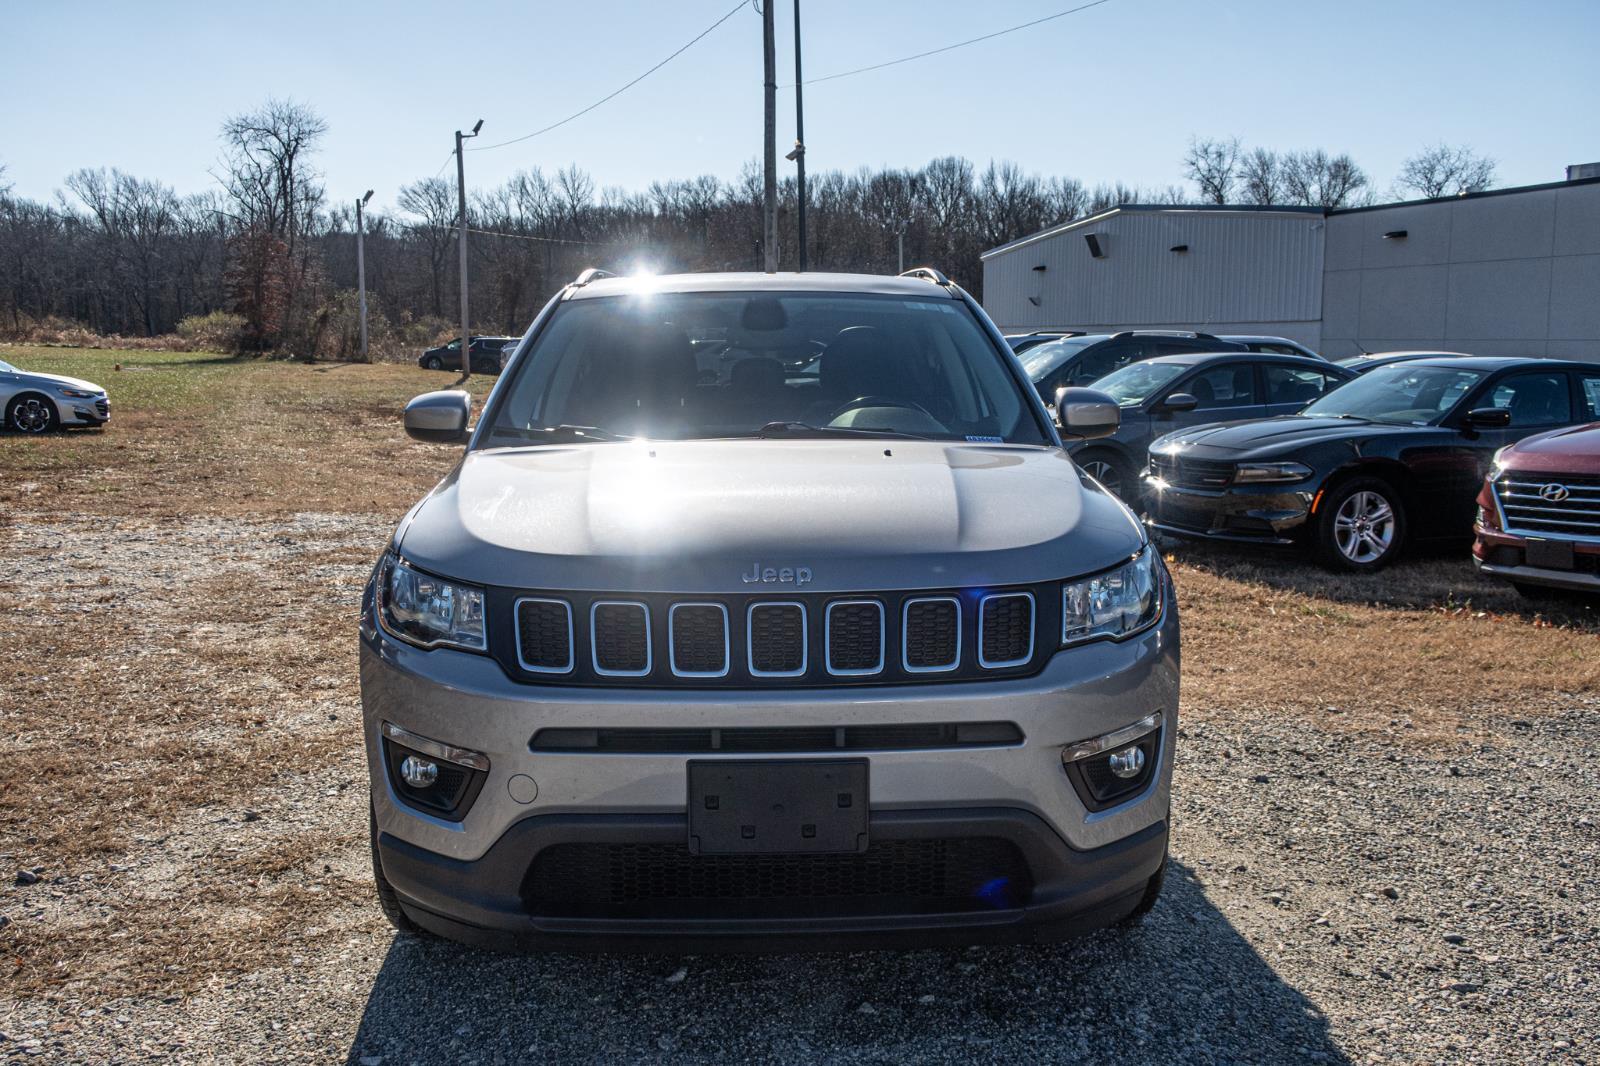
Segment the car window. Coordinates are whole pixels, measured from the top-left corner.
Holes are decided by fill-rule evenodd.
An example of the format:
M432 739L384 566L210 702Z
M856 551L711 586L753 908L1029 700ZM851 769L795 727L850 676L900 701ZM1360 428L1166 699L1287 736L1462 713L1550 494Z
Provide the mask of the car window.
M1378 367L1330 392L1308 405L1300 414L1316 417L1344 417L1396 424L1423 425L1437 422L1450 412L1484 377L1483 372L1405 362Z
M1097 348L1084 354L1072 371L1072 384L1086 384L1095 381L1120 368L1127 365L1136 353L1135 346L1122 343L1118 343Z
M1580 380L1585 404L1587 409L1585 417L1588 420L1600 420L1600 375L1588 374L1580 374Z
M1041 383L1045 377L1060 367L1075 355L1091 345L1103 342L1107 338L1101 335L1065 339L1044 343L1028 348L1018 356L1030 380Z
M965 303L939 297L908 298L856 293L757 293L697 292L636 294L566 301L512 367L513 375L491 419L485 447L525 444L563 426L592 427L598 440L608 436L679 440L825 431L907 434L937 439L1047 443L1042 425L1022 387ZM726 345L694 345L714 334Z
M1572 422L1571 398L1566 374L1559 372L1533 372L1510 375L1493 386L1483 406L1509 409L1511 413L1510 426L1560 425Z
M1185 363L1151 360L1130 364L1093 383L1092 387L1108 394L1121 406L1137 406L1188 369Z
M1334 377L1309 368L1274 365L1263 367L1268 404L1307 403L1319 397L1339 381Z
M1248 406L1261 402L1256 397L1254 367L1250 364L1233 364L1206 371L1190 379L1180 387L1180 391L1192 393L1198 400L1197 410L1221 409Z

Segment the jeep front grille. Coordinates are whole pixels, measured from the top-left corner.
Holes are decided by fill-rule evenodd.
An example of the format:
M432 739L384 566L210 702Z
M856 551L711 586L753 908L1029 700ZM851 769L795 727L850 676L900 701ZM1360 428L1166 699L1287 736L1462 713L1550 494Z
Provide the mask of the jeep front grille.
M1503 476L1493 486L1504 517L1507 532L1549 537L1600 537L1600 476L1526 474L1520 472Z
M490 650L511 676L528 683L646 687L779 688L930 682L1025 674L1039 669L1053 649L1049 636L1059 631L1059 585L1033 587L838 594L793 593L785 597L641 594L624 598L606 594L490 589L489 612L509 623L490 626Z

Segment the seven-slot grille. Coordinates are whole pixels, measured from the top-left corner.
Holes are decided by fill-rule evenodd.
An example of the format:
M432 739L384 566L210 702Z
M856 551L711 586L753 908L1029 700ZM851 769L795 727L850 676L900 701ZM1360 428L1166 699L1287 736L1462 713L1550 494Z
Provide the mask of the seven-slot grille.
M1183 488L1220 489L1230 484L1234 474L1234 463L1226 461L1205 460L1168 454L1151 454L1150 459L1150 472L1170 485Z
M1494 486L1505 521L1507 531L1555 537L1600 536L1600 477L1511 473L1501 477Z
M698 597L651 593L628 599L578 593L506 593L499 609L513 614L514 626L491 629L491 650L513 675L530 682L655 687L681 685L764 687L902 683L1030 672L1044 661L1036 646L1036 635L1054 633L1059 625L1058 585L1017 589L853 594L793 594L791 599L765 599L748 595Z

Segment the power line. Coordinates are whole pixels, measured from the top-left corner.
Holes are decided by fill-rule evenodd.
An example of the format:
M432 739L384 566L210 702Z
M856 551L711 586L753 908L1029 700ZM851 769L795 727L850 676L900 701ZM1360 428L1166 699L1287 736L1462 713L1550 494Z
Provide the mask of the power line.
M468 233L553 244L592 246L597 247L611 245L633 243L629 241L615 241L601 242L552 238L480 229L468 226Z
M734 7L695 37L662 60L616 90L583 109L552 124L524 135L502 142L468 149L474 151L486 151L521 142L549 132L578 118L601 106L640 82L666 65L704 38L744 8L747 0L741 0Z
M940 54L1016 32L1096 7L1110 0L1094 0L1089 3L978 37L908 56L855 69L806 80L801 84L812 85L885 68ZM794 88L792 83L783 88Z

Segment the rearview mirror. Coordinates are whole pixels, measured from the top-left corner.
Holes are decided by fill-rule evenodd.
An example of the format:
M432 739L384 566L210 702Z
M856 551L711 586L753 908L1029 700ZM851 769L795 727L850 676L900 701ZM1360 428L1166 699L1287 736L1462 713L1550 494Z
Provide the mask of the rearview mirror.
M1470 426L1481 428L1499 428L1509 426L1511 422L1511 411L1507 408L1492 407L1474 409L1468 412L1465 422Z
M471 407L471 394L461 390L444 390L425 393L414 398L406 405L403 417L404 427L408 435L417 440L432 443L456 443L464 441L468 434L467 428Z
M1198 398L1192 394L1179 392L1171 394L1157 404L1157 410L1164 412L1186 412L1195 410L1198 406Z
M1078 387L1064 387L1057 390L1055 398L1056 422L1064 438L1082 440L1106 437L1115 433L1120 426L1121 409L1109 394L1096 390Z

